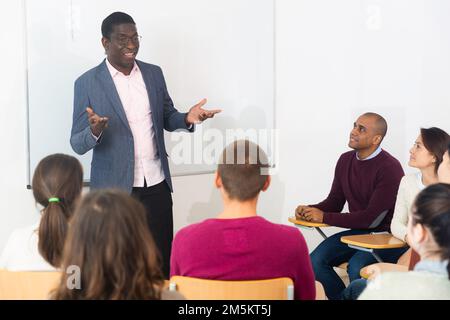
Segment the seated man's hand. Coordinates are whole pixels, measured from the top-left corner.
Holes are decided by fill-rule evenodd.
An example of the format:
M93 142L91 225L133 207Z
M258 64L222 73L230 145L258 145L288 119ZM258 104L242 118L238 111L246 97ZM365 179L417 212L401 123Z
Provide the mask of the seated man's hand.
M295 211L295 215L296 219L304 219L303 214L306 208L310 208L308 206L304 205L299 205L296 209Z
M307 207L309 208L305 208L303 212L303 219L310 222L321 223L323 223L323 218L324 214L322 210L312 207Z

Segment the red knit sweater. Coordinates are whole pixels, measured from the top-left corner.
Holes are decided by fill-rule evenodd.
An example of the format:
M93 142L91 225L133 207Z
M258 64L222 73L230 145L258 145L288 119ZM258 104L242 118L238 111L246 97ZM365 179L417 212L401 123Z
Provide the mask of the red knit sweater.
M400 181L404 174L400 162L387 152L383 150L374 158L367 160L358 160L356 156L356 151L350 151L342 154L338 161L336 166L334 179L331 190L327 198L318 204L312 206L324 211L324 223L335 226L353 229L372 229L376 231L389 231ZM349 213L341 213L346 202L348 201Z
M255 280L288 277L294 281L295 300L315 300L315 279L306 243L301 233L296 228L272 223L261 217L254 217L231 219L208 219L200 223L190 225L178 231L173 242L171 260L171 276L177 275L220 280Z

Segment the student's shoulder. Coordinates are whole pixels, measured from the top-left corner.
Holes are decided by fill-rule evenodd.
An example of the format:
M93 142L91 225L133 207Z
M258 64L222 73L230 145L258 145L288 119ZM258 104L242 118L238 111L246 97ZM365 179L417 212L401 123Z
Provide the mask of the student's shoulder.
M300 234L298 228L284 224L274 223L267 221L269 223L273 226L273 228L279 231L280 232L288 234Z
M352 159L356 157L356 152L355 150L352 150L345 152L340 155L338 160L338 164L343 162L347 162L352 160Z
M377 290L381 288L387 290L395 288L402 288L407 291L409 287L413 287L418 285L422 282L428 282L437 276L429 273L410 271L408 272L388 272L382 273L368 283L368 288L373 290ZM442 277L438 276L439 280Z
M348 166L350 166L352 162L352 160L356 158L356 152L355 150L351 150L341 154L336 162L335 169L337 170L341 170L344 168L348 168Z
M367 288L361 295L359 299L363 300L382 299L433 299L445 296L450 297L450 287L447 276L438 275L432 273L411 271L409 272L392 272L382 273L374 279L368 282Z
M273 233L277 233L280 237L284 237L288 240L292 240L299 244L299 239L300 241L304 240L303 236L299 229L295 227L283 224L275 223L269 221L261 217L260 222L261 223L267 225L267 227L271 229Z
M206 220L199 222L191 224L180 229L175 235L175 239L178 239L191 236L191 235L201 233L205 231L206 230L210 230L210 229L213 224L213 219L206 219Z
M387 151L383 149L379 156L380 156L381 164L381 165L385 167L389 167L403 170L401 165L400 161L388 152Z
M4 251L17 250L18 248L22 249L28 246L29 243L37 242L38 235L37 234L37 230L38 226L36 224L14 229L10 235L7 241L5 246Z
M37 236L37 233L38 225L34 224L33 225L29 225L24 227L17 228L13 230L10 236L10 240L14 240L16 241L23 240L27 240L31 237L33 236Z
M405 175L404 175L401 180L401 184L403 187L414 186L412 187L417 187L419 182L419 177L417 173L410 173Z
M407 289L400 284L405 282L405 276L399 272L397 273L393 273L387 272L379 275L375 278L367 282L367 286L358 299L361 300L372 300L385 299L388 297L396 296L400 293L397 292L399 288ZM406 275L406 280L408 278ZM406 272L403 274L407 274Z

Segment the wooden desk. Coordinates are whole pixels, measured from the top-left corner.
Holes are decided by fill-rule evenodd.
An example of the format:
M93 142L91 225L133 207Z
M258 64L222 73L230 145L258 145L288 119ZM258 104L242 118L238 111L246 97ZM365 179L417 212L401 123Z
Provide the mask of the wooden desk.
M388 263L376 263L365 267L360 270L360 274L362 278L367 279L374 274L379 274L387 272L406 272L408 271L408 267L403 265Z
M374 234L354 235L341 237L341 241L346 244L350 247L355 249L372 253L372 254L378 262L383 262L379 255L374 252L374 249L386 249L401 248L407 245L406 243L392 236L392 234L384 233Z
M288 221L292 223L298 227L308 229L316 229L319 233L324 239L327 239L327 237L320 228L323 227L328 227L329 225L322 223L317 223L304 220L300 219L296 219L296 217L290 217L289 216Z

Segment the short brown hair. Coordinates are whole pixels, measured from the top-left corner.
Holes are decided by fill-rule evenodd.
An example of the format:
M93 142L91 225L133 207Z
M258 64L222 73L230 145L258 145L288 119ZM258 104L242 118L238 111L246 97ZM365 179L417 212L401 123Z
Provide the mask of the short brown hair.
M423 143L426 149L436 158L435 167L435 173L437 173L439 166L443 159L443 156L447 149L450 141L450 137L448 133L441 129L436 127L429 128L421 128L420 130Z
M94 299L160 299L164 281L159 265L159 255L147 225L145 210L142 204L123 191L115 190L98 190L90 193L82 200L74 215L69 232L64 250L63 271L72 266L79 266L81 273L81 289L71 289L67 288L68 273L64 272L59 285L52 297L56 299L71 299L75 300Z
M38 249L43 258L54 267L59 267L61 262L63 248L68 228L68 222L72 215L75 206L75 202L81 194L83 183L83 173L81 164L77 159L71 156L63 154L54 154L46 157L40 161L35 170L32 181L32 185L33 195L37 203L43 206L42 214L38 231ZM59 198L54 202L50 202L49 198Z
M229 197L241 201L246 201L255 198L262 189L268 177L263 172L264 168L268 168L268 161L265 152L256 144L247 140L239 140L232 143L225 148L220 158L218 169L218 174L222 180L223 186Z

